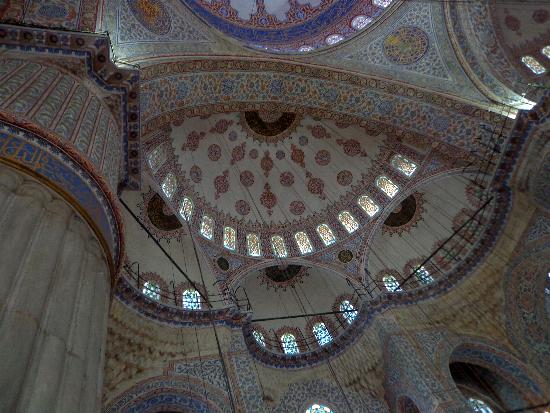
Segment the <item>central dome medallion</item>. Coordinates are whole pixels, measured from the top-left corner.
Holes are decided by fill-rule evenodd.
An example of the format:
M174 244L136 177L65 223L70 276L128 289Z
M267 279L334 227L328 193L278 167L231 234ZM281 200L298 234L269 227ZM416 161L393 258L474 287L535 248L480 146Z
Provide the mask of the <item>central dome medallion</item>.
M300 116L294 113L284 112L248 111L241 114L241 123L252 137L260 142L275 143L283 140L289 136L295 130L301 119Z

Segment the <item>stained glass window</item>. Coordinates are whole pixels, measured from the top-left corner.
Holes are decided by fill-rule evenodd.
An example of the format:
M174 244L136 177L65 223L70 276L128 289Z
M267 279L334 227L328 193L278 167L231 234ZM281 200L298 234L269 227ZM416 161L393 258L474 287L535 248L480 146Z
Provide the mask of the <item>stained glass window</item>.
M313 247L308 236L305 232L300 231L300 232L295 233L294 237L301 253L302 254L307 254L313 252Z
M198 310L201 309L201 303L200 296L199 292L193 289L188 289L183 292L183 308L188 309L194 310Z
M177 188L177 182L176 178L173 173L168 173L164 179L161 186L163 191L166 196L166 197L171 198L175 192Z
M390 162L393 167L408 177L411 177L417 169L417 165L411 161L400 154L397 154L392 157Z
M360 30L364 28L369 24L372 22L372 18L363 15L359 15L355 17L354 17L351 22L351 26L356 30Z
M158 301L160 300L160 287L157 283L150 281L146 281L143 286L142 292L143 294L151 299Z
M193 203L190 198L186 197L184 197L181 202L179 212L182 217L187 221L189 220L192 214L193 210Z
M423 284L428 284L434 281L433 277L432 277L427 269L423 266L422 266L416 271L415 275L419 282Z
M247 234L247 247L248 253L250 256L257 257L261 256L261 246L260 239L257 234L256 234L251 233Z
M294 335L290 333L286 333L281 336L281 343L285 354L297 354L299 353L299 349Z
M213 235L214 227L214 220L210 217L206 215L203 215L200 225L200 234L204 236L204 237L208 239L212 239Z
M543 47L541 51L543 55L550 59L550 45L546 45L548 46Z
M329 36L325 40L328 45L332 45L338 43L344 39L344 38L342 35L338 34L334 34Z
M539 75L545 73L546 71L545 67L541 64L538 60L531 56L523 56L521 59L522 63L531 70L534 74Z
M378 177L375 182L377 187L385 193L388 197L392 198L398 193L399 189L397 185L386 176L382 176Z
M358 197L358 204L369 217L371 217L375 216L378 212L380 208L371 198L365 195Z
M329 407L322 405L318 404L314 404L308 408L305 413L334 413Z
M263 347L265 347L265 340L263 335L261 332L254 330L252 333L253 336L256 342Z
M300 52L309 52L314 50L314 48L312 46L304 45L305 46L301 46L298 50Z
M223 243L225 248L234 251L236 248L236 232L234 228L230 227L224 227L223 234Z
M275 235L271 237L271 241L273 252L277 257L279 257L283 258L288 256L288 255L284 239L280 236L279 235Z
M478 399L473 398L469 398L468 400L468 404L472 410L473 411L477 413L493 413L493 410L484 402Z
M359 224L357 221L350 212L346 211L343 211L338 214L338 218L340 222L348 232L348 233L352 233L358 229L359 228Z
M323 322L319 322L313 325L313 332L318 342L321 346L328 344L332 340L332 336Z
M345 300L340 303L339 310L342 311L347 311L344 313L342 313L342 315L346 320L350 324L354 321L358 314L358 312L354 307L352 303L348 300Z
M330 228L327 224L320 224L317 228L317 232L323 242L326 246L333 244L336 240L335 236Z
M385 8L389 6L392 2L394 0L373 0L373 4L377 6Z
M165 161L166 159L166 153L163 146L158 146L147 155L147 159L150 169L155 173Z
M385 275L383 278L383 282L386 289L390 292L398 292L403 291L400 287L398 282L393 275Z

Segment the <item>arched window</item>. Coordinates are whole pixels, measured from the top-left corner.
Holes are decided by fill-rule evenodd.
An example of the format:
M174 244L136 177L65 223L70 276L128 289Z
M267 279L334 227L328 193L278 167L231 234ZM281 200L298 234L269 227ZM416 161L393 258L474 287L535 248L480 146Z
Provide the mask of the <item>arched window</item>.
M523 56L521 59L522 63L528 68L536 75L540 75L546 72L545 68L538 60L531 56Z
M188 289L183 292L183 301L182 299L183 304L183 308L193 310L197 310L201 309L201 303L200 296L199 292L193 289Z
M300 251L302 255L307 254L313 252L313 247L308 236L305 232L300 231L300 232L295 233L294 237Z
M358 312L354 307L352 303L348 300L344 300L340 303L339 310L342 311L347 311L341 314L347 322L351 324L354 321L358 314Z
M406 176L411 177L417 169L417 165L402 155L397 154L392 157L390 162L393 167L400 172Z
M294 335L290 333L284 333L281 337L281 343L285 354L297 354L299 353L299 349Z
M187 197L183 197L182 202L181 202L179 211L180 215L185 219L183 220L189 221L193 211L193 203L191 199Z
M264 347L266 346L264 337L262 333L256 330L255 329L252 333L253 336L255 340L260 346Z
M399 189L397 185L386 176L383 175L378 177L375 182L376 186L385 193L388 197L392 198L398 193Z
M286 247L284 240L281 236L277 235L275 235L271 237L271 241L273 252L277 257L283 258L288 256L287 250Z
M236 248L236 232L234 228L230 227L224 227L223 236L223 243L225 248L229 250L234 251Z
M322 405L318 404L314 404L308 408L305 413L334 413L329 407Z
M160 287L157 283L150 281L146 281L143 286L142 293L146 296L153 300L159 301L160 299Z
M153 173L156 173L160 167L166 160L166 152L163 146L158 146L147 155L147 159L149 166Z
M331 340L332 342L332 336L328 330L324 322L319 322L315 324L314 324L312 329L315 336L320 346L321 346L328 344Z
M373 4L377 6L385 8L389 6L392 2L394 0L373 0Z
M477 413L493 413L493 411L486 403L481 400L473 398L469 398L468 400L468 404L472 410L473 411Z
M360 30L364 28L369 24L372 22L372 18L363 15L359 15L355 17L354 17L351 22L351 26L356 30Z
M391 275L385 275L383 278L383 282L386 289L390 292L398 292L403 291L399 286L399 284L395 277Z
M206 215L203 215L200 225L200 234L203 236L208 239L212 239L214 230L214 220L210 217Z
M177 188L177 182L176 178L173 173L168 173L164 179L161 186L163 191L167 198L171 198L175 192Z
M420 283L425 285L433 282L434 280L427 269L423 266L422 266L416 271L415 275L418 280Z
M377 214L380 208L371 198L366 195L365 195L358 197L358 204L368 216L372 218L373 217Z
M316 229L318 234L325 245L326 246L328 246L332 244L336 241L336 239L330 227L326 224L320 224Z
M541 53L547 58L550 59L550 45L547 45L541 49Z
M347 232L351 234L359 228L359 224L357 221L349 211L343 211L338 214L338 218L340 222L344 227L347 231Z
M261 246L260 239L257 234L252 233L248 233L246 238L247 242L247 246L248 254L249 255L253 257L257 257L261 256Z

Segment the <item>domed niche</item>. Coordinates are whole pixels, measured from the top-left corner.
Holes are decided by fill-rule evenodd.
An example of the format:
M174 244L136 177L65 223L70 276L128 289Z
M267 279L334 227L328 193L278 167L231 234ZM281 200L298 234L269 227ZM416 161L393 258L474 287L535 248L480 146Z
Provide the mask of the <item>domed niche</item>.
M255 332L256 344L262 349L275 353L297 355L314 351L328 344L353 324L358 314L359 298L343 276L322 268L288 264L275 265L250 272L241 284L242 290L236 292L240 296L246 292L252 313L251 329ZM295 347L289 349L284 341L285 334L291 334L295 340ZM348 313L333 313L340 311L343 302Z

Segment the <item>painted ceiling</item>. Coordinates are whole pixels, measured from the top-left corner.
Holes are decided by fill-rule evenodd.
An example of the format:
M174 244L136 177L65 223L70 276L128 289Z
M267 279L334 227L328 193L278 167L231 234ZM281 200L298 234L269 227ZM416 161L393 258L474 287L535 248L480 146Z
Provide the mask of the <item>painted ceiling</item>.
M250 46L274 52L305 52L335 44L359 32L379 17L393 0L272 0L268 1L258 0L181 0L198 16L208 24L226 34Z

